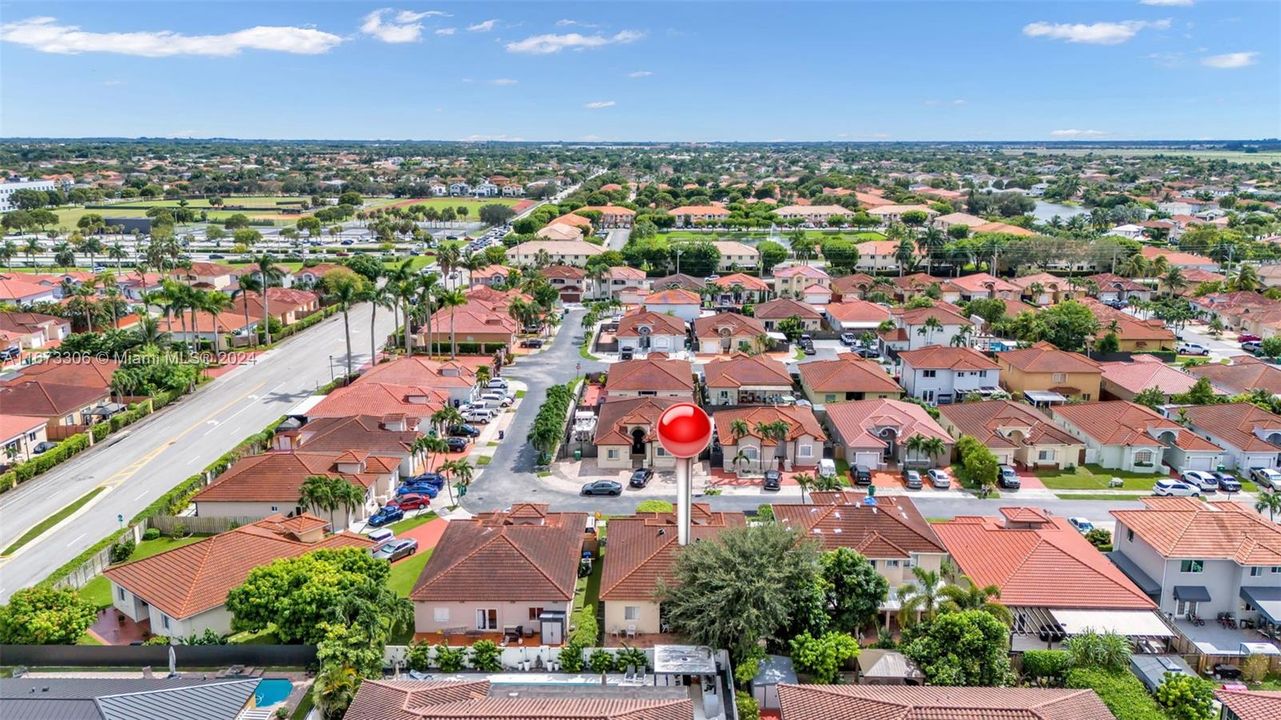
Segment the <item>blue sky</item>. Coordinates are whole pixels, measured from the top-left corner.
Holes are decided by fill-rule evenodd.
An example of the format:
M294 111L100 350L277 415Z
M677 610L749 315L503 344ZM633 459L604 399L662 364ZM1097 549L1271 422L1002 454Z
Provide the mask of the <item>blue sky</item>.
M1259 138L1281 136L1281 3L1196 0L1131 0L1112 2L730 2L596 3L120 2L0 2L0 136L162 136L349 139L694 140L963 140Z

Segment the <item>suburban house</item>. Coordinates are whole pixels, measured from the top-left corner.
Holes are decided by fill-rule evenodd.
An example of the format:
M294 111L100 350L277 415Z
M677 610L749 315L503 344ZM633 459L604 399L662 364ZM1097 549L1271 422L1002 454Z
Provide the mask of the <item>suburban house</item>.
M1033 306L1049 306L1076 297L1079 293L1073 289L1065 279L1051 274L1042 272L1014 278L1009 282L1021 289L1021 296L1027 299Z
M896 621L900 605L897 589L916 580L912 568L940 572L947 552L941 541L911 500L904 496L877 496L875 508L865 505L866 494L846 490L830 492L815 491L810 493L811 504L772 504L775 520L817 541L824 552L848 547L862 554L889 584L890 594L880 609L884 628Z
M1101 273L1084 278L1082 282L1092 282L1097 289L1094 295L1099 301L1106 303L1119 303L1133 300L1150 301L1153 293L1152 288L1127 278L1111 273Z
M424 420L443 408L452 404L447 393L428 386L414 385L398 385L360 380L349 385L335 389L320 402L306 412L307 418L346 417L366 413L380 416L397 415Z
M1196 383L1196 377L1178 368L1167 365L1158 358L1151 355L1142 354L1133 356L1129 362L1104 362L1099 365L1102 372L1101 383L1102 398L1131 401L1142 391L1149 388L1159 388L1168 400L1170 396L1186 393Z
M1252 620L1261 625L1281 623L1281 528L1248 507L1232 502L1204 502L1190 498L1142 497L1144 509L1110 511L1116 520L1112 557L1117 566L1158 604L1162 612L1180 619L1191 617L1212 618L1227 612L1236 620Z
M711 244L720 252L720 261L718 267L718 272L733 272L738 269L745 269L756 268L759 263L759 252L755 247L736 241L712 241Z
M842 302L851 299L863 299L872 289L876 284L876 280L872 276L862 273L856 273L831 279L829 287L835 301Z
M557 242L585 242L583 239L585 234L584 229L577 226L577 222L560 222L554 221L535 232L536 237L542 240ZM572 216L583 221L587 229L590 229L590 221L578 216Z
M798 299L803 298L812 287L816 286L823 289L827 289L830 295L832 281L828 273L819 267L803 264L775 267L772 271L774 283L774 290L777 296L794 298Z
M730 357L715 359L703 366L704 382L707 393L708 404L713 406L766 404L783 402L785 397L791 397L793 382L785 364L762 355L749 355L742 353L733 353Z
M1032 399L1043 397L1039 393L1056 394L1063 397L1088 401L1099 398L1102 372L1096 362L1080 354L1061 351L1049 343L1042 341L1028 348L997 353L996 360L1000 368L1000 379L1005 388L1012 393L1022 393Z
M597 693L589 693L580 688L550 685L535 689L516 690L514 685L507 683L492 683L482 675L477 679L415 680L411 679L370 679L363 682L344 715L344 720L496 720L504 719L545 720L687 720L694 717L693 701L685 694L676 692L644 694L628 693L632 688L614 688Z
M279 559L297 556L316 550L350 547L365 549L375 546L369 538L343 531L327 536L328 522L308 513L290 518L277 514L197 542L148 557L108 568L102 573L110 582L113 607L139 624L147 624L151 634L182 638L210 630L220 635L230 634L232 617L224 606L228 592L244 583L251 570Z
M308 452L345 452L352 448L359 448L374 455L400 458L399 472L402 477L416 474L423 458L413 450L414 442L423 435L418 431L419 421L400 414L392 414L382 417L367 415L342 415L335 417L313 419L297 427L282 427L278 429L273 441L274 450L300 450Z
M950 346L964 338L964 334L972 330L972 323L954 306L940 303L931 307L911 309L895 309L890 312L897 328L880 333L882 343L888 348L899 352L918 349L934 345L945 345Z
M744 304L763 302L770 292L770 287L768 283L759 278L741 273L734 273L713 279L710 283L716 287L717 291L713 298L715 304L723 306L740 306Z
M255 712L271 712L261 708L257 691L263 679L257 677L221 678L202 673L186 673L173 677L164 677L159 672L149 677L139 677L105 675L89 679L78 673L44 677L35 673L21 677L0 679L0 716L12 720L117 720L121 718L160 718L173 716L177 708L190 711L183 714L203 720L237 720Z
M1270 363L1250 355L1240 355L1233 358L1230 365L1211 363L1188 368L1187 372L1195 376L1208 378L1214 386L1230 394L1242 394L1261 389L1273 395L1281 395L1281 370Z
M604 607L604 628L608 637L656 634L666 630L661 604L654 598L660 581L669 585L674 582L672 570L680 551L675 514L670 511L611 517L608 524L609 551L604 556L599 595ZM715 512L705 503L694 503L691 509L690 542L710 541L727 528L746 526L745 517L741 512Z
M796 405L744 407L716 410L713 415L716 434L723 451L723 469L732 472L747 472L758 474L771 469L793 470L797 468L816 466L823 455L823 446L827 436L811 408ZM778 429L778 435L772 429L776 424Z
M208 262L192 262L189 267L179 269L178 279L188 285L217 290L227 290L237 283L238 273L230 267Z
M649 293L652 286L643 270L626 266L614 266L605 269L602 275L594 283L593 297L597 299L616 299L629 305L633 297L639 294L642 298Z
M1006 223L989 221L983 218L963 212L954 212L936 217L931 224L938 229L946 231L953 227L962 226L969 228L971 235L981 233L997 233L1029 236L1035 234L1028 229ZM925 195L931 195L931 192L924 189L916 192ZM932 192L940 192L936 190Z
M582 300L587 282L587 273L581 268L564 265L553 265L541 269L540 273L559 294L560 300L565 303L574 303Z
M1214 470L1224 458L1224 452L1220 447L1179 424L1142 405L1124 401L1106 401L1052 406L1050 410L1052 417L1072 435L1085 443L1085 451L1081 463L1097 464L1106 469L1118 469L1130 472L1162 473L1164 464L1177 471L1196 470Z
M622 316L615 334L620 351L628 350L641 353L654 352L672 353L684 350L688 337L688 329L685 320L675 314L663 313L645 310L635 310Z
M826 226L834 218L839 221L846 221L856 213L840 205L788 205L776 208L774 212L777 217L783 220L798 220L805 224Z
M605 252L603 247L578 239L580 240L547 240L529 241L517 244L506 251L509 264L520 266L536 264L540 253L545 253L549 263L583 267L590 258Z
M481 301L470 300L466 305L438 309L430 316L432 335L431 341L433 346L444 348L456 341L465 354L475 353L488 354L499 348L510 348L516 345L516 336L520 330L519 324L507 313L499 312ZM415 344L426 347L428 325L424 324L415 336Z
M723 207L712 205L704 205L700 206L682 206L671 209L667 213L674 218L674 226L679 227L693 226L697 224L714 225L729 217L730 211Z
M635 211L627 207L612 205L587 206L576 209L573 213L598 212L601 216L598 225L602 228L626 228L631 227L635 216Z
M120 368L121 362L117 360L98 358L53 356L41 362L23 367L17 376L7 381L0 381L0 386L22 383L28 381L39 381L47 384L89 387L109 391L115 371Z
M655 278L651 280L651 287L656 291L670 289L678 289L690 291L697 295L701 293L706 284L705 280L681 273L678 273L660 278Z
M71 324L69 320L55 316L31 312L2 312L0 316L0 334L16 336L22 349L39 350L57 344L71 334ZM2 297L0 302L4 302Z
M857 244L858 258L855 267L858 271L873 274L894 272L898 270L899 266L897 255L899 243L892 240L871 240Z
M0 302L11 303L21 306L28 305L33 303L57 300L57 295L53 287L33 281L26 274L12 273L0 274Z
M1185 269L1193 269L1216 273L1220 268L1219 264L1210 258L1200 255L1162 248L1150 245L1144 245L1140 250L1141 255L1150 262L1159 257L1165 257L1170 266Z
M1100 326L1095 339L1100 339L1112 333L1118 338L1118 350L1128 352L1136 352L1165 350L1172 351L1177 347L1175 333L1160 320L1153 318L1141 320L1128 313L1112 308L1093 298L1085 298L1080 301L1094 314Z
M450 521L409 596L414 605L416 633L431 633L446 636L476 631L538 637L537 644L562 645L569 626L587 522L587 513L549 512L546 504L518 503L506 511L480 513L471 518Z
M1084 443L1071 435L1045 415L1030 405L1003 399L978 402L954 404L940 407L939 423L954 437L968 435L976 439L994 453L1001 464L1035 469L1042 468L1061 468L1078 464L1085 447Z
M800 320L805 331L811 332L820 330L822 326L823 315L809 303L793 299L780 297L769 301L758 304L753 308L753 316L762 322L767 331L777 331L781 322L789 318L794 317Z
M35 446L48 440L46 418L4 414L0 414L0 465L9 466L31 459Z
M290 517L318 509L305 506L300 502L300 490L307 478L315 476L340 477L362 491L365 498L364 504L340 509L326 516L332 526L346 527L353 521L363 521L387 499L400 478L399 469L400 458L374 455L362 450L339 452L272 452L241 458L193 498L197 516L258 519L279 513Z
M1009 300L1018 300L1023 293L1023 287L986 273L978 273L940 281L941 299L948 303L966 302L971 300L993 298Z
M975 587L996 586L1000 591L1000 602L1010 610L1015 620L1011 631L1012 651L1019 652L1057 646L1063 639L1086 631L1115 632L1135 639L1142 638L1151 642L1167 641L1177 634L1169 627L1151 599L1063 518L1036 507L1001 507L1001 519L978 516L958 516L947 522L931 524L960 572L969 577Z
M1281 468L1281 418L1252 404L1243 403L1180 407L1182 415L1191 431L1223 450L1221 460L1225 466L1243 473L1253 468Z
M160 331L168 335L172 341L179 342L214 343L216 339L228 336L239 340L238 344L247 342L258 330L262 324L261 309L259 318L251 314L247 324L243 310L228 309L215 314L197 312L194 319L177 317L168 318L162 317L157 318ZM237 307L241 307L244 302L238 300Z
M5 415L17 415L44 418L47 422L47 429L52 439L61 440L76 426L93 424L97 410L109 404L111 394L109 389L95 386L56 384L39 380L25 380L20 377L11 383L0 386L0 405Z
M826 405L827 422L833 433L837 456L842 457L851 465L862 465L875 469L904 462L933 466L937 464L945 465L951 456L953 437L919 405L895 399L870 399L858 401ZM942 441L944 450L933 457L906 450L906 445L910 438L917 435Z
M798 363L797 367L803 392L810 401L820 405L830 403L859 400L885 398L897 399L903 395L903 389L877 363L860 357L854 353L843 353L830 360L814 360Z
M882 305L858 299L844 298L842 302L827 304L823 311L831 327L839 331L860 333L864 331L876 333L881 324L892 319L891 310Z
M657 289L644 298L644 309L650 312L675 316L685 322L691 322L700 315L702 300L700 295L692 291L681 289Z
M767 346L767 335L761 320L731 312L723 312L694 319L693 330L697 352L705 354L726 354L739 351L763 351Z
M968 394L975 393L987 396L999 391L1000 366L987 356L969 347L935 345L899 353L901 368L901 382L908 395L932 404L943 405L963 400Z
M606 377L605 396L606 400L622 398L653 397L674 398L692 402L695 387L692 365L688 360L670 359L660 353L651 353L648 358L622 361L612 364Z
M914 212L924 213L929 218L936 217L939 213L926 205L914 204L910 205L884 205L870 208L867 212L871 216L880 220L883 227L887 227L892 224L902 222L902 217L905 213Z
M916 720L952 718L1027 720L1115 720L1114 716L1093 690L986 687L937 687L862 685L810 685L780 684L777 691L781 707L781 720L831 720L835 718L892 718L896 720Z
M513 269L504 265L496 264L468 271L470 283L474 286L475 285L498 286L505 285L513 272Z
M437 360L421 355L410 355L373 366L362 374L356 383L377 383L390 385L423 386L447 393L450 400L459 403L470 401L476 391L477 375L475 367L461 361Z
M661 413L672 405L690 399L679 397L625 397L607 400L599 406L593 443L583 448L587 455L596 452L598 466L603 470L628 470L639 467L655 469L668 469L674 467L674 459L657 443L656 426Z
M1221 688L1215 691L1215 696L1222 705L1221 720L1271 720L1281 716L1281 693L1274 691L1259 691L1229 690Z

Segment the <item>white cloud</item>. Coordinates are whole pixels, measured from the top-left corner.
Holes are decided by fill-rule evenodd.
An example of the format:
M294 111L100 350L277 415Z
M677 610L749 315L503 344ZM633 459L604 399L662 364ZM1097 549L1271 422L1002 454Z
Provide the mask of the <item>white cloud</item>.
M588 109L603 109L615 106L616 102L612 100L606 100L604 101L594 101L586 103L584 107Z
M490 135L482 134L473 134L460 139L464 142L522 142L525 138L517 136L513 136L505 134L494 134Z
M611 36L598 35L583 35L578 33L558 34L547 34L532 36L519 41L506 43L507 52L529 54L554 54L566 49L582 50L598 48L613 44L626 44L634 42L644 37L644 33L628 30L623 30Z
M1082 129L1063 129L1061 130L1054 130L1050 132L1050 137L1063 138L1079 138L1098 137L1107 135L1108 133L1100 130Z
M450 36L455 34L457 29L453 27L447 27L443 28L435 29L434 33L439 36Z
M0 40L26 46L42 52L57 54L74 54L98 52L147 57L166 57L188 55L225 57L237 55L243 50L260 50L298 54L325 54L344 40L339 36L312 28L285 26L257 26L234 32L216 35L188 35L171 31L152 31L101 33L83 31L78 26L62 25L54 17L37 17L0 25Z
M638 70L640 71L635 71L628 74L628 78L643 78L652 76L654 74L652 71L642 70Z
M1036 22L1026 25L1023 29L1023 34L1030 37L1042 37L1076 43L1108 45L1121 44L1131 39L1140 31L1146 29L1168 29L1171 21L1167 20L1141 21L1135 20L1116 22L1101 22L1089 24L1077 24Z
M444 11L433 10L431 11L418 12L406 11L401 11L397 17L398 21L403 22L409 22L428 17L452 17L452 14Z
M518 84L519 80L508 78L499 78L491 81L490 80L491 84L499 86L509 86Z
M1149 6L1170 7L1188 7L1194 5L1194 0L1139 0L1140 4Z
M421 39L423 27L419 20L426 17L426 13L418 13L407 11L398 11L391 20L386 17L394 11L390 9L378 9L365 16L360 29L362 33L386 43L396 44L417 42Z
M490 19L485 21L468 26L467 30L471 32L488 32L493 30L496 26L498 20L494 19Z
M571 19L561 19L554 24L558 27L564 27L575 26L589 28L596 28L601 26L599 24L583 22Z
M1257 52L1236 52L1211 56L1202 59L1201 63L1206 66L1217 69L1233 69L1240 68L1252 65L1256 63L1259 53Z

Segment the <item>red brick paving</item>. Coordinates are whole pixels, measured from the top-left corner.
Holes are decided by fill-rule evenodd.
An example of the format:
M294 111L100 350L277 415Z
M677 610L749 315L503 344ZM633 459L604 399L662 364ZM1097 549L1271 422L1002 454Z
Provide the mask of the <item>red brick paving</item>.
M419 552L434 548L443 534L447 525L447 521L438 517L435 519L399 534L398 537L416 539L419 544L418 548ZM399 563L406 558L402 558Z
M145 640L151 636L149 622L137 623L113 607L101 611L98 618L88 631L95 638L107 645L127 645L133 642Z

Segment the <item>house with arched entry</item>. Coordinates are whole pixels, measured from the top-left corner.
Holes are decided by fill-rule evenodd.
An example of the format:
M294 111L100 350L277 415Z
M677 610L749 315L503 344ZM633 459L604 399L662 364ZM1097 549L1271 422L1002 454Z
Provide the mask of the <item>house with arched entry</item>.
M618 329L615 335L620 351L628 350L643 354L651 352L676 353L685 349L688 333L685 321L674 315L643 310L636 310L625 315L620 319Z
M603 470L622 470L642 467L671 470L674 466L674 457L667 454L657 441L656 429L658 418L670 406L683 401L688 402L688 398L655 397L609 399L600 406L593 444L583 446L584 453L590 456L595 451L598 466Z
M947 464L951 454L954 439L919 405L898 400L883 398L825 405L828 421L836 447L837 456L842 457L851 465L863 465L873 469L888 467L905 461L923 465ZM917 434L928 440L937 438L943 445L941 451L929 456L907 449L908 441Z
M1085 443L1084 462L1105 468L1142 473L1161 473L1165 465L1176 471L1195 470L1214 470L1223 458L1223 450L1217 445L1176 422L1144 406L1125 401L1106 401L1055 406L1050 409L1053 419L1072 435Z
M1236 403L1230 404L1199 406L1183 408L1182 415L1193 432L1224 449L1223 462L1227 468L1235 468L1243 472L1251 468L1281 468L1281 418L1252 404Z
M731 312L724 312L713 315L696 318L693 324L697 352L703 354L730 354L736 352L758 352L767 349L768 339L763 323L758 319Z

